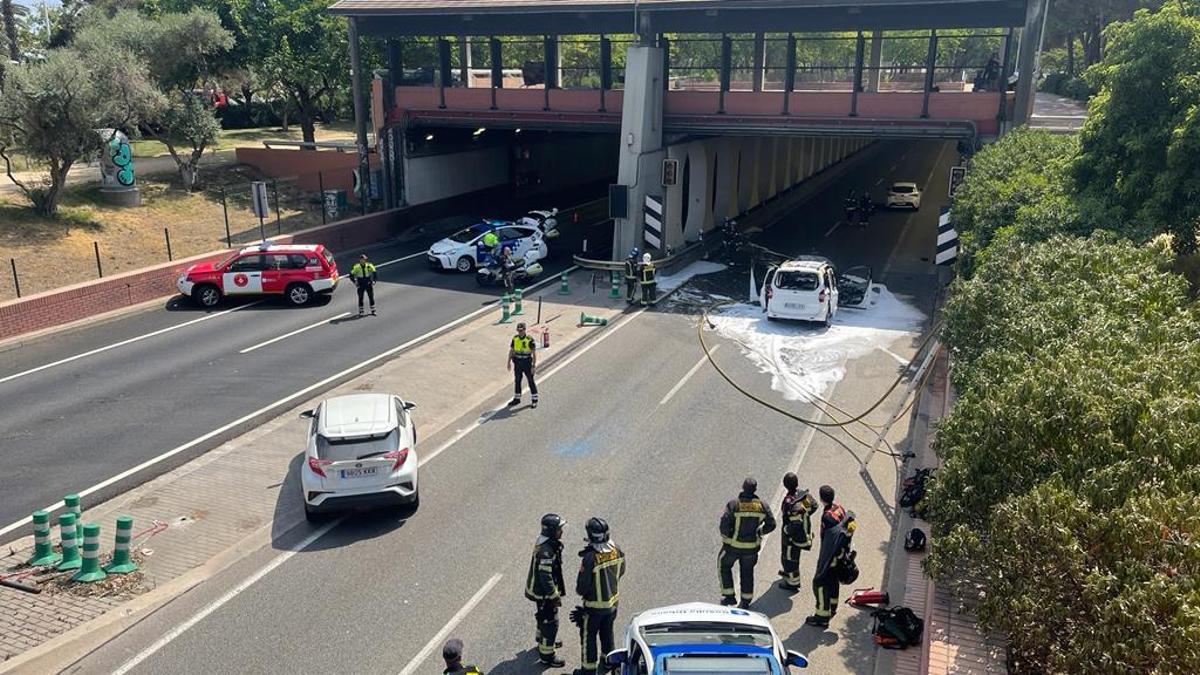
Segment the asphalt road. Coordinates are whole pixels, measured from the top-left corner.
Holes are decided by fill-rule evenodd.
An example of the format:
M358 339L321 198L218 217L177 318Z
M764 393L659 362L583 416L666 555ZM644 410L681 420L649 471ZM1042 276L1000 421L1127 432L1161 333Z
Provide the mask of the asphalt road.
M568 518L564 569L571 578L585 520L593 514L605 517L628 558L619 625L641 609L677 602L716 599L717 517L746 474L760 477L761 493L777 509L778 479L787 470L796 470L807 487L831 483L860 519L860 562L865 580L881 579L891 523L890 498L897 477L890 460L876 460L866 481L859 476L857 460L835 443L756 404L726 385L710 367L694 368L702 356L695 337L695 313L665 308L624 318L559 373L543 377L543 405L496 415L422 467L422 507L411 519L391 514L354 514L237 594L228 592L280 553L268 546L155 614L80 662L68 672L110 672L138 654L146 656L131 672L278 672L439 673L436 648L427 660L416 659L427 645L437 645L443 626L467 643L468 658L495 675L540 672L534 663L532 605L521 596L529 555L540 515L553 510ZM920 258L932 254L936 193L920 214L880 214L868 233L832 231L846 187L893 170L876 162L852 171L831 193L784 220L763 238L775 247L813 247L888 271L884 281L910 287L904 295L927 311L933 291L930 266ZM756 609L772 616L790 647L810 653L816 672L869 672L874 657L865 613L843 612L831 632L801 627L812 603L808 593L789 596L765 586L774 576L776 539L761 558ZM894 357L879 350L845 364L847 374L830 395L843 407L857 410L880 394L898 370ZM942 145L892 144L881 158L903 157L888 179L926 178L950 158ZM761 396L778 401L767 379L728 342L720 359L734 377ZM563 615L562 639L569 669L579 664L578 639ZM482 409L470 412L423 446L434 447L478 417ZM747 278L735 269L712 281L732 294ZM224 593L227 601L199 620L187 621L196 611ZM284 549L314 532L302 527L274 545ZM898 334L894 350L912 349L912 341ZM791 404L797 415L814 416L806 405ZM146 648L165 636L172 638L147 655ZM802 570L811 575L812 556L805 557ZM507 398L502 388L489 407Z
M252 412L480 308L500 295L501 289L479 289L472 274L433 271L424 258L429 240L375 248L370 255L380 268L376 294L379 316L356 319L357 303L354 287L344 279L330 300L295 309L278 300L232 302L206 311L177 295L159 309L135 313L98 325L34 340L0 353L0 457L8 468L0 476L0 528L24 519L34 510L99 483L223 427ZM85 506L160 474L220 442L216 437L85 498ZM564 223L562 237L553 243L543 277L548 279L569 266L585 227ZM340 255L337 262L344 274L356 256ZM0 542L13 539L26 531L23 527L0 535ZM305 331L243 353L248 349L311 326Z

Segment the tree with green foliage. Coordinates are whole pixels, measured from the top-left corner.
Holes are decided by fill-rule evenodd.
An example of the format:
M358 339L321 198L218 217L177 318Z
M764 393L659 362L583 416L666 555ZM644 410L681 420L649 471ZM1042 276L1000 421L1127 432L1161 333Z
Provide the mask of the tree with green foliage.
M184 187L192 191L198 186L199 162L206 148L217 141L220 129L214 110L204 95L217 75L214 63L224 51L232 47L233 40L214 13L204 10L193 10L186 13L164 13L152 19L132 10L119 10L110 17L100 13L89 14L75 40L74 48L87 60L107 51L115 51L143 64L150 76L151 90L138 99L146 106L136 111L139 133L163 143L174 160Z
M1106 34L1110 46L1102 62L1087 72L1087 77L1099 92L1091 101L1088 119L1083 129L1081 152L1075 166L1075 177L1083 193L1120 219L1172 234L1175 250L1182 255L1197 251L1197 227L1200 222L1200 118L1200 24L1200 19L1189 15L1171 3L1158 12L1139 11L1132 21L1112 25Z
M45 61L26 63L9 71L0 94L0 157L4 162L7 175L40 213L56 214L69 171L76 162L95 156L108 141L96 130L106 128L129 128L137 123L137 111L144 105L150 77L141 64L124 59L118 53L100 54L87 61L71 50L53 50ZM37 183L18 180L12 172L11 157L5 144L9 140L25 154L45 162L49 170L48 180Z

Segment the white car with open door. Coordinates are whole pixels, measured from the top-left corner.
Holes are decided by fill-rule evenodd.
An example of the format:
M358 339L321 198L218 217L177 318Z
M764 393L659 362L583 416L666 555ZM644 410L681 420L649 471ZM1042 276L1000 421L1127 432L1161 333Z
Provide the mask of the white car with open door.
M415 509L419 503L415 425L408 411L416 406L394 395L373 393L339 396L322 401L314 410L303 412L300 416L311 420L305 457L300 470L306 517L313 520L324 513L369 506L410 505Z
M763 675L787 675L792 667L807 668L807 658L798 652L788 651L766 617L756 612L706 603L695 602L648 610L633 617L626 632L623 648L612 651L605 658L606 665L619 675L667 675L673 673L724 675L752 674Z
M838 309L839 294L836 275L832 263L827 259L816 256L805 256L768 269L760 295L760 304L765 310L769 320L787 319L822 323L829 327Z

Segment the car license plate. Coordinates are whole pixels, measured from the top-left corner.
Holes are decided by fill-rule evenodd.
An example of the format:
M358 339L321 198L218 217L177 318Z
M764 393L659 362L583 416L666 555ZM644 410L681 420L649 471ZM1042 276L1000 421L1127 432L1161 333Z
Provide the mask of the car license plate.
M366 468L362 468L344 469L340 471L342 479L351 478L355 478L373 475L377 472L377 467L368 467Z
M801 303L785 303L784 306L788 309L804 309L805 305Z

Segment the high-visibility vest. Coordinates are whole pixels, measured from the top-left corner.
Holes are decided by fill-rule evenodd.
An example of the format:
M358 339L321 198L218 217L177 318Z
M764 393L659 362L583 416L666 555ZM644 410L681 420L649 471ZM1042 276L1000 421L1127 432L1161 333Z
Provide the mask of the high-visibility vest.
M527 358L531 356L536 344L533 338L527 335L523 337L518 334L512 338L511 348L515 356L522 358Z

